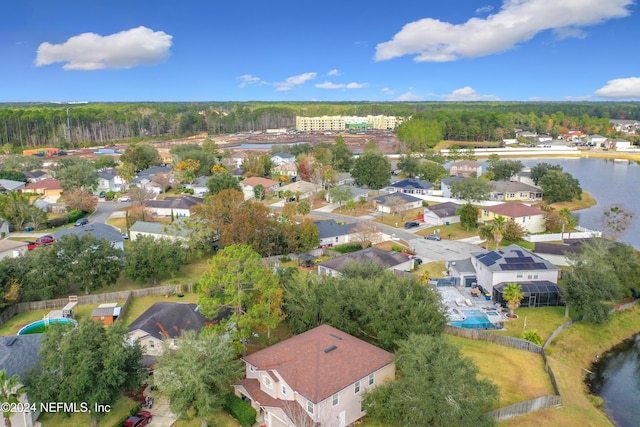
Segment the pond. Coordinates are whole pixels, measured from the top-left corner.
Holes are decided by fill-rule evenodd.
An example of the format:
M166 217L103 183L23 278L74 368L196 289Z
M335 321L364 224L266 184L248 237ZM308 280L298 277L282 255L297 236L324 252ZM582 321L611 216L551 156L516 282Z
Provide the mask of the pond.
M618 427L637 427L640 419L640 334L633 338L625 341L603 355L593 366L587 381L591 393L600 396L604 402L604 410L610 420Z

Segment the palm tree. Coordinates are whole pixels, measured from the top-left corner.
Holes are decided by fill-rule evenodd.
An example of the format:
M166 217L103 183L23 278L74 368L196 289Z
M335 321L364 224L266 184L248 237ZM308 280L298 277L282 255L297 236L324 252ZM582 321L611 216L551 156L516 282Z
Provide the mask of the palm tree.
M480 238L486 240L487 242L487 251L489 248L489 241L490 241L494 240L494 236L493 227L491 224L486 224L478 228L478 234Z
M520 303L524 295L520 284L516 283L510 283L503 289L503 297L507 302L507 306L510 310L509 317L514 317L514 310L520 307Z
M9 404L9 406L19 403L19 398L23 393L24 387L20 384L20 379L18 375L14 375L10 378L7 378L6 370L0 370L0 404ZM5 427L11 427L11 422L10 418L13 412L5 411L3 414Z
M506 218L499 215L494 218L493 225L493 233L494 239L496 243L496 248L497 250L503 237L504 232L506 225Z
M569 239L570 237L571 229L572 229L576 226L577 222L576 218L572 215L571 211L567 208L564 208L559 211L559 216L562 218L563 222L563 232L564 234L565 226L569 233Z

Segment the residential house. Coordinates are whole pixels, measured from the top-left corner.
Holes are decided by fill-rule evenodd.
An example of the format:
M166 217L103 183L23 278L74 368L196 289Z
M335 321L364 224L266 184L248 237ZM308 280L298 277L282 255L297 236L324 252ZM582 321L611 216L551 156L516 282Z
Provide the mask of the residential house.
M454 284L465 287L471 287L478 284L477 283L476 271L470 258L465 259L446 261L445 265L448 270L449 278L454 278Z
M114 168L110 168L99 171L98 176L99 176L98 183L95 194L98 194L103 191L105 192L117 192L122 191L123 187L125 183L123 179L119 176L117 170Z
M538 134L527 131L524 131L520 130L522 131L516 131L516 137L518 138L522 138L530 140L534 139L537 135Z
M39 354L44 334L30 334L28 335L20 335L0 336L0 370L5 370L9 379L14 375L18 375L23 383L24 377L29 371L37 366L40 358ZM36 412L19 411L10 416L10 422L13 427L33 427L40 413L38 407ZM29 403L26 393L19 397L20 403Z
M273 173L278 174L282 177L286 177L286 181L296 181L298 174L298 166L294 163L287 163L280 165L273 168Z
M347 184L348 185L343 185L332 187L335 188L348 188L351 192L352 197L349 199L358 202L362 199L367 199L368 195L368 190L362 188ZM325 199L330 203L334 203L333 199L331 195L331 190L325 193Z
M143 170L138 173L137 177L132 180L130 184L149 190L157 194L161 194L163 191L162 185L161 185L154 181L154 177L158 175L164 174L171 175L171 168L166 166L155 166L150 168Z
M457 162L452 163L449 169L450 176L456 176L468 178L469 177L479 177L483 172L483 167L482 163L476 161L468 160L455 161Z
M391 186L385 189L391 193L399 193L415 195L432 195L434 186L432 183L422 180L418 178L408 178L391 184Z
M193 207L203 203L203 198L189 195L184 195L180 196L168 196L161 200L149 200L144 202L145 207L154 215L166 217L187 217L191 216Z
M493 189L490 193L490 201L525 201L529 202L540 201L543 199L543 190L539 187L516 181L490 181L489 183Z
M267 195L278 191L280 187L280 183L276 181L267 178L259 177L251 177L240 181L240 185L244 194L246 200L250 199L255 198L255 190L256 186L260 185Z
M452 183L461 180L466 179L466 178L459 176L453 176L451 177L442 179L441 182L441 186L442 196L445 198L453 198L452 194L451 193L451 187Z
M20 191L25 189L26 183L21 181L17 181L5 179L0 179L0 193L3 193L9 191Z
M610 124L615 128L616 132L623 133L629 135L635 135L640 128L640 121L634 120L610 119Z
M516 222L519 225L528 233L540 233L545 231L545 212L539 209L520 203L511 202L513 203L504 203L492 206L484 206L480 208L480 215L479 222L486 224L494 221L496 217L501 216L507 220Z
M320 241L320 247L329 247L349 243L355 231L356 223L341 224L332 219L326 220L317 220L312 222L318 229Z
M629 141L625 139L619 138L617 138L612 140L609 147L618 151L623 151L632 149L633 144Z
M592 134L594 135L588 135L586 139L588 144L597 147L602 146L607 140L607 138L603 136L596 134Z
M35 200L32 204L38 208L48 213L65 214L67 211L67 205L64 203L50 202L48 198L42 198Z
M23 191L31 193L36 193L45 197L58 198L60 197L63 191L59 180L50 178L38 181L27 183Z
M16 258L23 255L27 253L28 249L28 243L23 241L17 241L4 239L0 241L0 260L11 258Z
M422 199L400 192L397 192L372 198L375 208L379 211L385 213L392 213L401 212L422 207Z
M111 243L113 247L124 251L124 239L120 232L114 227L103 223L92 222L79 227L64 228L52 234L56 240L60 240L63 236L73 234L78 235L79 237L87 233L91 234L99 240L105 239Z
M92 319L101 322L105 326L111 325L120 317L122 308L117 306L117 303L105 303L100 305L92 310Z
M238 168L242 168L242 163L248 159L248 153L243 151L237 151L232 154L232 158L228 159L223 158L222 160L225 166L230 169Z
M23 172L26 178L29 183L35 183L43 180L52 178L51 174L45 171L41 170L36 170L34 171L27 171Z
M543 135L539 135L535 138L539 144L545 144L549 143L553 141L553 137L549 136L551 135L541 134Z
M140 344L144 355L157 356L163 352L163 339L172 340L168 343L171 348L176 348L176 341L184 331L192 330L198 333L207 325L213 325L223 318L222 316L217 319L208 319L201 313L197 304L189 303L163 302L156 302L129 325L128 336L130 340L137 340Z
M512 178L513 181L518 181L518 182L532 186L536 186L532 178L531 177L531 168L527 167L525 167Z
M446 202L429 206L424 209L424 222L427 224L436 226L447 225L460 222L460 217L457 212L461 205L453 202Z
M321 325L311 330L244 357L246 378L233 385L236 395L251 404L258 413L260 422L267 427L294 427L304 425L314 425L320 427L344 427L352 424L365 415L361 403L364 394L387 381L395 380L395 367L392 354L368 343L327 325Z
M278 190L279 194L282 194L287 191L291 191L294 195L298 195L298 199L303 199L310 198L320 190L320 186L316 184L310 182L304 181L297 181L295 182L281 186Z
M142 237L153 237L159 239L166 239L174 241L185 241L188 239L186 231L180 227L174 225L177 221L171 224L166 224L159 222L137 221L129 228L129 236L131 241L135 241Z
M286 164L295 163L296 157L295 159L295 155L289 153L283 152L278 152L271 156L271 159L275 166L280 166Z
M550 262L527 250L517 245L513 244L502 249L472 254L471 261L476 271L477 283L485 292L491 294L496 302L504 303L502 296L502 291L509 283L519 283L528 294L525 306L536 307L554 305L561 305L559 298L560 291L557 282L560 269ZM537 297L543 294L547 296L543 299Z
M393 271L397 270L400 271L411 270L413 267L413 260L407 255L399 252L391 251L387 251L374 247L370 247L365 249L340 256L323 262L318 265L318 273L324 275L337 276L347 264L354 262L359 264L364 263L371 262L381 266L386 269Z
M333 186L351 185L354 183L354 179L349 172L337 172L333 177Z
M193 189L194 195L199 196L204 196L208 191L207 181L212 177L208 176L199 176L194 182L189 184L185 184L183 187Z

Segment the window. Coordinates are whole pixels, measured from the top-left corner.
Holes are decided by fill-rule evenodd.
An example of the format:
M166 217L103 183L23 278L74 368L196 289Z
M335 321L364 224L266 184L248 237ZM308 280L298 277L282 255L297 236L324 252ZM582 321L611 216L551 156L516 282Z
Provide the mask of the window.
M523 272L517 272L517 276L515 276L519 279L523 278Z
M337 393L332 396L332 406L334 407L338 405L339 403L339 393Z
M149 342L149 346L150 348L154 348L155 346L155 344L153 340L150 340Z
M314 412L314 403L309 400L307 400L307 411L311 414L315 413Z
M375 382L375 374L373 373L368 376L368 385L370 386L374 384Z
M255 369L253 365L249 365L249 371L251 372L255 372Z
M285 385L282 385L281 390L282 395L286 396L287 394L287 389Z
M489 216L489 214L487 210L483 210L483 215L485 216Z
M354 386L354 394L358 394L360 391L361 385L360 381L357 381Z
M263 378L263 384L267 387L271 389L272 387L272 382L268 375L265 375Z

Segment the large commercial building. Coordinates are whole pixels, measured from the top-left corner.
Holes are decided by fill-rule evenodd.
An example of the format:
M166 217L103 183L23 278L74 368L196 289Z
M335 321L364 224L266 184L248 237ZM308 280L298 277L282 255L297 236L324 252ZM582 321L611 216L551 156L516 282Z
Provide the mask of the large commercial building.
M309 132L341 131L347 129L365 129L392 130L402 122L402 118L394 116L368 116L364 117L354 116L334 116L308 117L296 116L296 130L300 131Z

